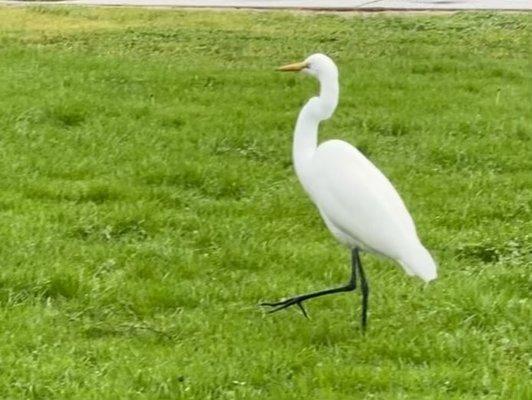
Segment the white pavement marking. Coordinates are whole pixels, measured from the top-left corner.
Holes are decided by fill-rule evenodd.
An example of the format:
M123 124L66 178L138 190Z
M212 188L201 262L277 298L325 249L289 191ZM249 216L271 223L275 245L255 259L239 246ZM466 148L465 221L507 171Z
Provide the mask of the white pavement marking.
M60 4L106 6L140 6L163 7L186 7L235 8L309 9L336 10L384 10L388 9L399 10L526 10L532 10L532 0L241 0L73 0L53 2L38 2L4 1L0 0L0 4L19 5L41 5Z

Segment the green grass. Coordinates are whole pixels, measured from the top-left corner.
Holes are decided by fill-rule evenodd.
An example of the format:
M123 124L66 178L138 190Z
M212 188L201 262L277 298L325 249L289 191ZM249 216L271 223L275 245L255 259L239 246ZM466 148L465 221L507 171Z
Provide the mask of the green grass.
M529 35L527 14L492 14L339 16L272 12L202 12L34 7L0 9L0 394L2 399L530 399L530 370L531 152ZM369 331L364 337L359 330L360 292L322 298L309 303L310 322L293 310L267 316L257 306L258 302L341 284L349 278L348 252L332 239L295 178L291 164L291 133L299 108L317 89L313 79L273 72L275 67L319 51L335 57L341 70L341 101L335 117L321 126L321 139L338 137L354 143L390 177L403 196L416 221L421 237L440 264L440 279L427 287L406 275L391 262L367 255L363 257L371 287Z

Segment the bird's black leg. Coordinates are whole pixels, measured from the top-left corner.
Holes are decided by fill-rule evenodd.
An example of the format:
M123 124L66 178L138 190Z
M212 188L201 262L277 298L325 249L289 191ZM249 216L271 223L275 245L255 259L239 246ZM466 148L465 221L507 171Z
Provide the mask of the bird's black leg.
M275 307L268 312L271 313L281 310L293 305L297 305L301 310L303 312L304 316L308 318L308 316L302 304L306 300L317 297L342 292L353 291L356 287L356 281L357 269L361 270L357 266L360 261L358 254L358 250L352 250L351 271L351 277L347 285L341 286L341 287L323 290L310 293L293 297L283 301L269 303L260 303L261 306Z
M365 332L367 324L367 314L369 294L369 288L358 252L357 250L353 250L353 255L358 260L353 264L357 266L360 278L362 297L362 314L361 321L362 331Z

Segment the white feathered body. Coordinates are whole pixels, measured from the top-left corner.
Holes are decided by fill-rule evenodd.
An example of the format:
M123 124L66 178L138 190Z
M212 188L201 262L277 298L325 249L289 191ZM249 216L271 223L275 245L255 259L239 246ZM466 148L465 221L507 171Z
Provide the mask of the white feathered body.
M299 179L318 209L328 228L339 241L350 248L357 248L382 255L398 261L409 275L416 275L426 281L436 279L436 266L431 256L421 243L417 235L414 223L400 196L387 178L362 154L354 147L342 140L333 140L322 143L316 150L304 169L298 172Z
M293 154L295 170L303 186L319 210L327 226L338 240L352 249L357 248L386 256L399 262L408 274L418 276L426 281L434 280L437 275L435 262L418 238L413 220L398 193L388 179L363 155L354 147L342 140L333 140L325 142L318 146L318 130L320 122L331 117L337 107L339 95L338 70L333 61L327 56L320 54L314 54L305 61L306 67L305 72L316 77L320 83L320 94L307 102L299 114L294 133Z

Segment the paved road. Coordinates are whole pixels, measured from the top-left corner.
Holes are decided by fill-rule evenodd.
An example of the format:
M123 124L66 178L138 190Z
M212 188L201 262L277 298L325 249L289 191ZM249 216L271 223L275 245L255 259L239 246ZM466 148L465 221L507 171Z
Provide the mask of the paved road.
M243 0L242 0L70 0L58 2L62 4L115 6L143 6L166 7L194 7L269 8L310 9L355 10L384 10L388 9L397 10L470 10L474 9L495 10L532 10L532 0ZM22 2L10 1L0 1L0 3L13 5ZM23 2L27 4L50 4L50 2Z

